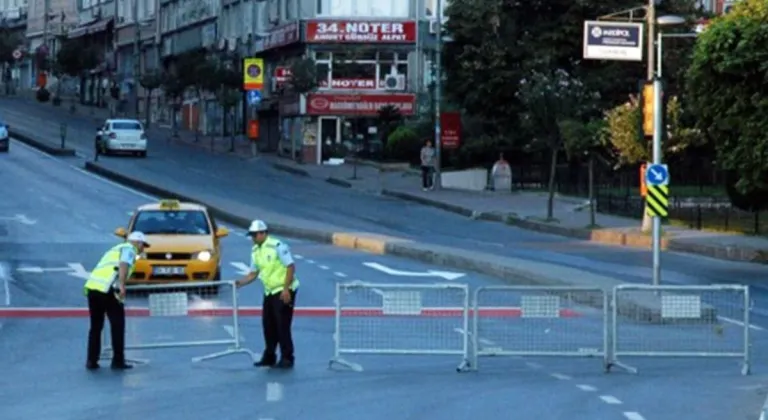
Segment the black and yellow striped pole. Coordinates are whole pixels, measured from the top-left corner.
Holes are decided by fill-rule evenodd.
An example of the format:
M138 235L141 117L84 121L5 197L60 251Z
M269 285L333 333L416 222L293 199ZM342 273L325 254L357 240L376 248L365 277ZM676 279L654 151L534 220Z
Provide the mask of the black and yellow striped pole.
M646 206L646 212L649 216L663 218L668 217L668 205L669 189L667 185L647 185Z
M661 267L660 257L661 245L661 219L667 217L669 212L668 208L669 186L669 171L667 165L658 163L654 163L647 166L645 177L647 191L645 209L647 214L653 218L653 238L652 242L653 260L653 285L660 285ZM654 157L658 158L660 153Z

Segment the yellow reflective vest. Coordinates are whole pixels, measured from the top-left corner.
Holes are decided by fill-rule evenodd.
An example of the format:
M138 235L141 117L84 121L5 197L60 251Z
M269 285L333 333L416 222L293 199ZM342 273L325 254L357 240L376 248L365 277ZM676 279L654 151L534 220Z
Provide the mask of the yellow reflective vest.
M88 290L93 290L105 293L109 292L118 276L118 271L120 260L120 254L124 248L131 248L134 246L129 243L122 243L113 247L104 254L96 266L92 271L84 286L84 290L87 295ZM130 277L134 270L134 264L130 264L127 276Z
M287 268L280 260L278 254L279 240L269 236L262 245L254 245L252 249L252 257L259 269L259 276L264 286L265 295L272 295L281 292L284 287ZM291 290L296 290L299 285L299 281L295 274L291 286Z

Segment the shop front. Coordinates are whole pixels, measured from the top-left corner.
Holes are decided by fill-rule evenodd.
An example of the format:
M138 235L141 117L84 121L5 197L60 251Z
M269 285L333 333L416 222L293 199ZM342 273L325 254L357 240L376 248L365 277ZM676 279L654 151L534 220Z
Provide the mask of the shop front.
M314 154L312 161L317 164L321 164L333 158L344 158L353 153L366 152L370 153L383 149L385 141L379 134L379 112L382 108L391 106L398 109L402 116L412 116L416 108L416 96L412 94L393 94L383 93L355 94L313 93L306 96L306 108L307 122L305 128L305 139L313 138L311 144L305 143L304 163L309 163L308 155Z

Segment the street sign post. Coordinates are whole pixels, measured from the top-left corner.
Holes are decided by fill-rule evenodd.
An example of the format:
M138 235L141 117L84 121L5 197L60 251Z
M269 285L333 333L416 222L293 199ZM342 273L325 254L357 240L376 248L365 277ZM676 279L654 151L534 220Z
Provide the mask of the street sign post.
M643 61L643 23L605 21L585 21L583 37L583 59L630 61Z
M653 218L652 241L653 263L653 285L660 285L660 279L661 218L668 216L668 201L669 191L668 189L670 177L668 166L657 162L659 156L655 156L654 163L647 166L645 174L645 181L647 185L647 191L645 207L646 213Z
M261 101L262 100L262 96L260 90L248 90L247 93L247 98L248 104L254 106L258 105Z

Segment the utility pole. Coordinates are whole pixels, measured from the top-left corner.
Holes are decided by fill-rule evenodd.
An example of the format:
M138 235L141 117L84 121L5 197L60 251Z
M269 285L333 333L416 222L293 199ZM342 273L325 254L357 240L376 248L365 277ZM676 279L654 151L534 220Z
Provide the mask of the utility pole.
M652 164L661 164L662 102L662 83L655 71L655 64L656 60L661 60L661 57L655 57L656 49L655 43L656 39L656 19L655 0L648 0L646 17L647 27L647 76L648 80L653 82L653 101L654 124L652 150ZM652 219L652 279L653 285L660 285L661 269L660 253L661 243L661 218L655 215ZM650 216L645 211L644 218L644 226L646 218Z
M443 18L442 5L442 0L437 0L436 5L436 13L437 18L435 60L435 93L434 97L435 103L435 112L434 143L436 154L435 171L434 188L439 191L442 187L441 178L441 120L441 109L440 105L441 101L442 79L442 22Z
M132 94L133 108L136 120L139 118L138 91L140 75L140 62L141 58L140 49L141 27L138 15L138 0L133 0L132 11L134 22L134 35L133 52L134 56L133 71L134 86L133 87Z

